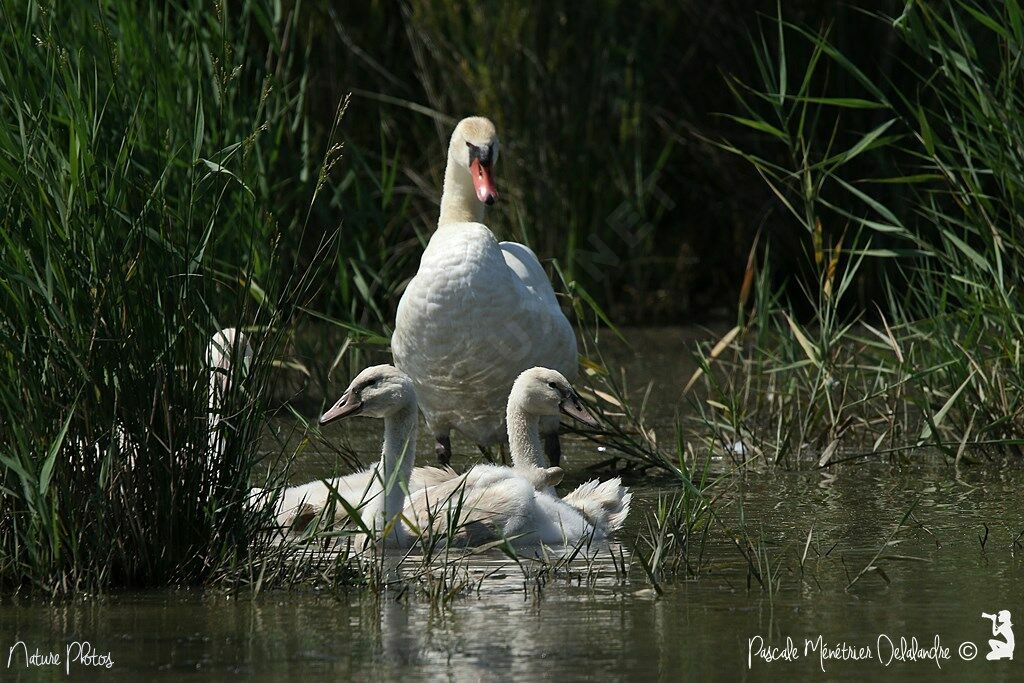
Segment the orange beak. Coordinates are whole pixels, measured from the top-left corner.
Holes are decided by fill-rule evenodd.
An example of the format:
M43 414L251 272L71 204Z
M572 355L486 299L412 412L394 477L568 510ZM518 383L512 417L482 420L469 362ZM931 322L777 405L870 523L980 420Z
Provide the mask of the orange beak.
M470 170L478 200L488 205L493 205L499 195L493 181L489 167L481 164L479 159L474 158L470 164Z

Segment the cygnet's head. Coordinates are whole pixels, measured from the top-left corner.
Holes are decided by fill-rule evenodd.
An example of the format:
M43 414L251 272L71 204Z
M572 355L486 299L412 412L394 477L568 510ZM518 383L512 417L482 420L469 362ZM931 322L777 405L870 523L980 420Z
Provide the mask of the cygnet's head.
M468 117L459 122L452 135L449 147L448 156L470 173L478 200L488 205L492 205L497 200L498 194L493 178L493 170L498 158L499 142L495 126L489 119L482 117Z
M508 400L527 413L540 416L555 416L562 413L593 427L598 426L598 421L584 406L582 400L572 386L561 373L547 368L535 367L522 372L514 383Z
M356 415L361 415L378 418L385 418L407 408L416 406L416 396L411 379L404 373L390 365L377 365L365 369L354 378L344 394L319 420L319 424L323 426L340 419Z

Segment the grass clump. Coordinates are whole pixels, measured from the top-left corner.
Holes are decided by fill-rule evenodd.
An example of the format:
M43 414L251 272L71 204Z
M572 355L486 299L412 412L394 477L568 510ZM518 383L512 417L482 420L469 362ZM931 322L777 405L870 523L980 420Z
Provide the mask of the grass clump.
M910 53L891 80L877 81L830 42L830 27L815 32L777 17L768 21L756 51L762 82L754 86L735 78L731 84L742 111L732 120L775 144L776 154L755 154L725 142L723 147L747 159L770 187L781 209L802 232L806 267L784 279L774 271L770 247L752 252L740 300L738 325L719 346L702 351L701 398L695 401L710 447L742 441L773 462L827 466L851 457L894 456L928 445L958 463L993 455L1019 455L1022 422L1020 333L1022 309L1017 291L1024 252L1019 209L1024 176L1018 152L1022 125L1021 65L1016 54L1024 29L1018 3L952 2L908 3L900 16L885 17L898 44ZM832 84L837 78L856 87L839 92Z
M9 589L32 587L51 593L116 586L203 582L228 566L243 564L261 549L249 546L260 520L242 505L252 475L260 462L259 436L268 407L266 390L273 360L283 349L294 313L311 292L311 279L329 251L329 238L305 234L304 226L324 170L299 150L304 114L301 77L304 56L288 49L286 35L296 30L294 16L275 14L269 2L216 3L211 14L199 2L141 8L124 1L62 5L4 0L0 7L0 256L0 584ZM209 454L205 346L216 329L230 326L246 329L256 349L245 381L234 381L221 412L222 457ZM306 242L310 255L303 264L291 262L289 245Z

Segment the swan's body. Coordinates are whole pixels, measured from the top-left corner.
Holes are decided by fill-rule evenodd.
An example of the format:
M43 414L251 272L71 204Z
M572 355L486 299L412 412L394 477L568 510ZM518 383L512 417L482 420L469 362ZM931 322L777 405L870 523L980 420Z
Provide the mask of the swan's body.
M478 466L489 468L488 472L471 472L436 487L421 490L411 497L405 511L405 517L413 521L419 529L447 535L452 542L474 545L505 538L514 546L521 547L542 544L554 546L573 546L606 538L606 530L596 527L579 511L548 492L538 490L533 482L517 474L513 468L490 466Z
M335 491L348 502L360 503L365 501L378 476L378 465L374 464L356 473L324 480L317 480L284 489L276 505L276 519L281 528L301 532L315 516L327 507ZM458 473L447 467L428 467L414 467L410 477L407 491L412 492L444 483L458 477ZM348 513L339 505L335 511L335 520L343 519ZM264 494L265 489L253 488L250 494L257 496Z
M412 377L429 430L437 440L442 463L450 456L449 432L454 428L479 445L486 446L505 441L503 420L506 400L514 379L525 369L538 365L555 368L571 380L577 375L577 350L574 332L559 306L553 288L533 251L519 243L499 242L482 221L484 202L491 203L496 195L489 175L499 146L493 125L487 119L469 118L458 124L450 142L438 228L430 240L415 277L411 280L399 304L392 347L396 365ZM544 420L542 432L557 435L558 420ZM557 465L557 440L548 446Z

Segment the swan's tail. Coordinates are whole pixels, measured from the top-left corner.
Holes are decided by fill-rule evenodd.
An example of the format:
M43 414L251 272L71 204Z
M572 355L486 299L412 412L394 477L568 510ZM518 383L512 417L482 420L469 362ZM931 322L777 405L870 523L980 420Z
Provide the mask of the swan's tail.
M604 482L595 479L582 484L563 498L564 502L579 510L593 526L607 534L614 534L622 527L628 515L632 496L627 487L623 486L620 478L616 477Z

